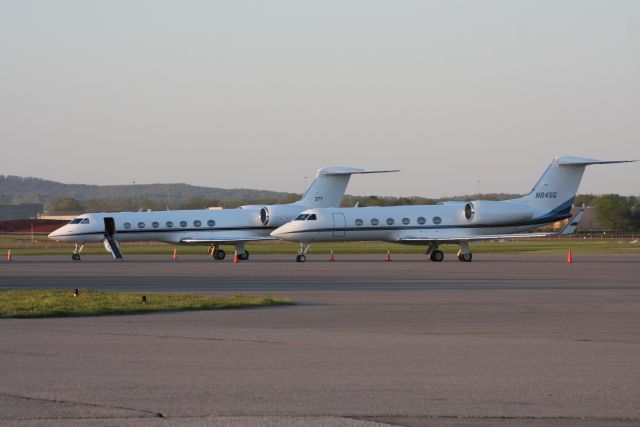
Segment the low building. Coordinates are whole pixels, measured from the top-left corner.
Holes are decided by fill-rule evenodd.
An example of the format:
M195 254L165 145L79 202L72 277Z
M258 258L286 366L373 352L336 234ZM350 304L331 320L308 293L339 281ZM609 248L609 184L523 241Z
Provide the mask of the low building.
M37 219L43 212L43 204L37 203L24 203L26 204L8 205L0 205L0 220L2 221L22 219Z

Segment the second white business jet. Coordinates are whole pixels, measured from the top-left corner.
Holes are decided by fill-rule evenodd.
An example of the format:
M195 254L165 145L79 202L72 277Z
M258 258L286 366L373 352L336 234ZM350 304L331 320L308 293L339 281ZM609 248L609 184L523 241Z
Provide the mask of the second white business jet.
M257 205L243 206L237 209L219 210L182 210L92 213L82 214L49 235L53 240L76 243L72 259L80 261L80 254L85 243L94 242L103 242L106 250L119 259L123 257L118 242L147 241L157 241L175 244L200 245L209 245L209 252L214 259L221 260L225 258L225 251L218 247L223 244L234 244L240 260L249 259L249 253L244 247L245 242L265 240L274 240L269 234L279 226L295 218L300 212L310 208L339 207L351 175L390 172L397 170L368 170L346 167L331 167L318 170L316 177L300 200L291 204Z
M579 211L560 233L521 233L535 228L571 217L570 211L586 166L596 164L623 163L629 161L604 161L575 157L560 157L552 162L529 194L523 197L502 201L481 200L465 202L446 202L435 205L326 209L311 209L303 212L292 221L276 229L271 235L279 239L302 243L296 261L304 263L310 242L343 241L372 241L377 240L416 245L427 245L427 254L431 261L439 262L444 259L444 253L437 248L442 244L459 244L458 260L465 262L473 260L468 242L523 237L537 237L573 233L583 213Z

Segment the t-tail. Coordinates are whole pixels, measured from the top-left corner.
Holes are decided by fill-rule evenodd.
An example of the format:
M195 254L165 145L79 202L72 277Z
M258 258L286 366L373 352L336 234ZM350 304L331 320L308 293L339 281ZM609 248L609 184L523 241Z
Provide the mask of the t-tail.
M318 170L315 178L301 199L294 204L301 205L307 208L318 208L339 207L343 197L352 174L366 174L377 173L396 172L399 170L366 170L357 168L345 167L331 167Z
M633 160L613 161L605 161L576 157L561 157L553 160L547 169L528 195L516 200L525 202L534 209L535 216L561 219L568 218L574 201L586 166L591 165L633 162Z

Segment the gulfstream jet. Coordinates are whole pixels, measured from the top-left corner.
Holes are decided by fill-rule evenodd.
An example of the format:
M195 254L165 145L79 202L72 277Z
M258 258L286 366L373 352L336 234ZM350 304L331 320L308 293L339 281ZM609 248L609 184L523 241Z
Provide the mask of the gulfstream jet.
M258 205L247 205L237 209L207 210L178 210L100 213L88 213L78 216L62 227L51 233L49 237L58 241L71 242L75 243L72 260L80 260L80 254L85 243L94 242L103 242L106 250L116 258L122 258L122 253L117 242L148 241L157 241L174 244L201 245L209 245L209 253L216 260L225 259L225 251L219 248L224 244L234 244L240 260L248 260L249 252L244 248L244 244L251 241L272 240L270 233L279 226L297 217L300 212L310 208L339 207L351 175L390 172L397 170L368 170L346 167L331 167L318 170L314 180L300 200L292 204Z
M581 210L571 219L563 230L557 233L522 233L535 228L571 217L570 211L586 166L598 164L623 163L629 161L604 161L575 157L560 157L552 162L528 195L523 197L501 201L478 200L465 202L446 202L435 205L329 209L325 208L304 211L292 221L278 228L271 235L279 239L301 243L297 261L304 263L310 242L343 241L372 241L377 240L400 243L427 246L427 255L431 261L439 262L444 259L444 253L437 248L442 244L459 244L458 260L469 263L472 259L469 242L524 237L538 237L573 233L582 215Z

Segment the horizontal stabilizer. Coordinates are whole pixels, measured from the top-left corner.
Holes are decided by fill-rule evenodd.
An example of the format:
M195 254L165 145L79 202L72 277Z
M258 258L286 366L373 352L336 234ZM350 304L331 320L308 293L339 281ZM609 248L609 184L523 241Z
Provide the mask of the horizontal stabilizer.
M387 170L367 170L358 168L344 167L330 167L319 170L319 175L336 175L340 176L356 174L363 174L384 173L399 172L399 169Z
M557 162L558 165L577 166L583 166L599 164L608 164L623 163L634 162L637 160L626 160L606 161L577 157L560 157Z

